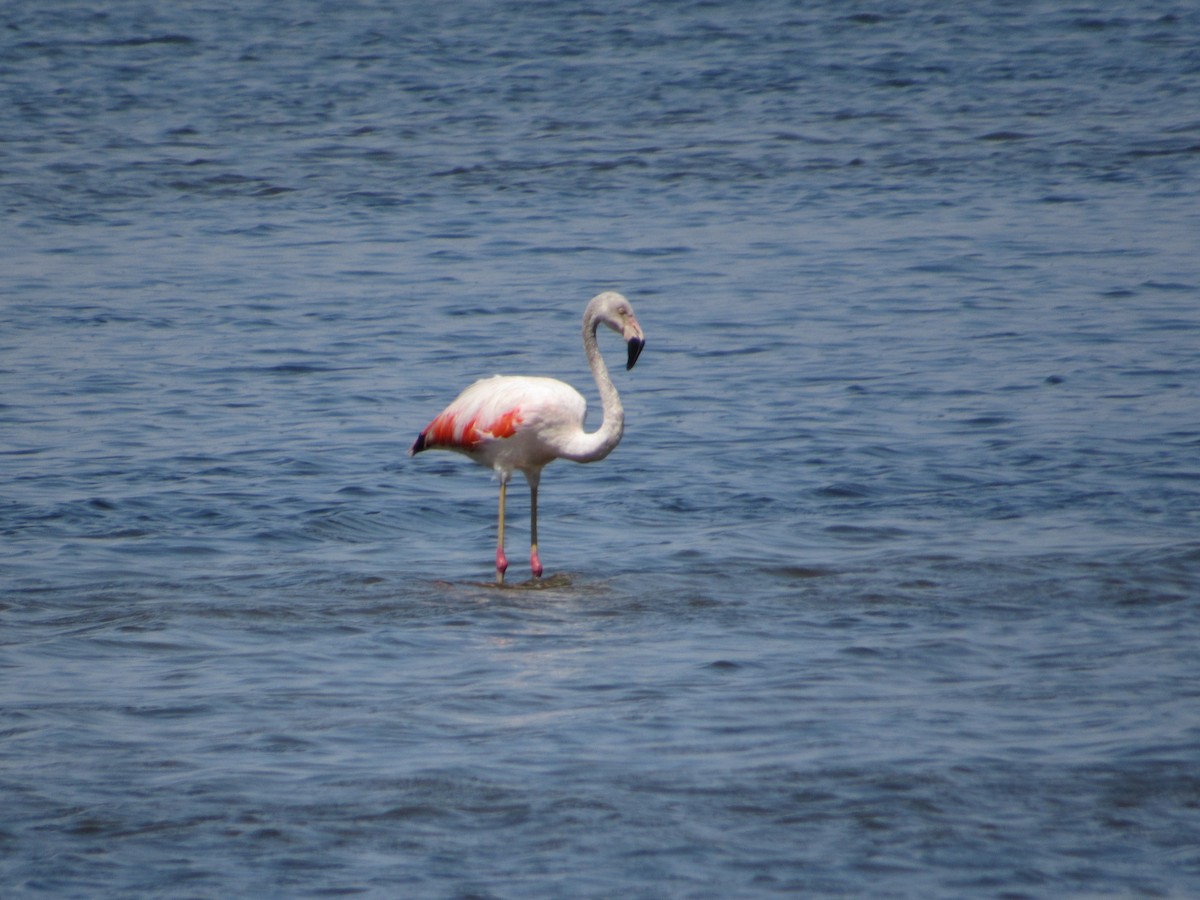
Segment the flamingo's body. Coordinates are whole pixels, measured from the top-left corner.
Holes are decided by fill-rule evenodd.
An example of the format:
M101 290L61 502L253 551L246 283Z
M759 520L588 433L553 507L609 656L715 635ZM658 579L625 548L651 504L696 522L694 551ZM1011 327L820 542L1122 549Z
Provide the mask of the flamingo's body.
M537 552L537 494L541 468L559 457L582 463L602 460L615 448L623 435L624 412L597 345L596 330L601 323L622 334L628 346L627 368L632 368L644 344L644 336L628 301L616 292L603 292L590 301L584 313L583 344L601 397L604 414L600 429L589 434L583 430L587 402L579 392L563 382L545 377L503 376L481 379L468 387L422 431L410 449L410 455L429 449L453 450L465 454L481 465L493 468L501 482L496 560L497 582L502 584L508 563L504 551L504 523L506 488L514 469L524 473L531 490L531 571L536 578L544 571Z

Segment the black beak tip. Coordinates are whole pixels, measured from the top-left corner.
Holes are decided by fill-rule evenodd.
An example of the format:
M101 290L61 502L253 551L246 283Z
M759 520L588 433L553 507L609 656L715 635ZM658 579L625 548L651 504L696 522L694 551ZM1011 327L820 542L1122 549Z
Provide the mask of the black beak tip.
M626 369L628 370L633 368L645 344L644 340L637 338L633 338L628 341L628 355Z

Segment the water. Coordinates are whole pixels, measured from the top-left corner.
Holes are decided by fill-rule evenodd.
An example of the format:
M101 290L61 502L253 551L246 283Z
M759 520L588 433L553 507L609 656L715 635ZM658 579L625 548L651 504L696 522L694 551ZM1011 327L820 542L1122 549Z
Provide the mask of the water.
M1200 50L1200 12L1186 2L1078 3L635 3L43 4L16 0L0 13L0 533L0 710L0 879L7 897L366 895L384 897L1193 896L1200 891L1200 464ZM403 455L418 430L471 379L498 371L561 376L594 398L577 338L585 300L606 287L629 295L649 338L637 369L615 373L628 414L625 442L603 464L550 466L542 481L542 590L490 589L496 489L487 472L449 454ZM520 486L510 496L510 578L524 580L527 501Z

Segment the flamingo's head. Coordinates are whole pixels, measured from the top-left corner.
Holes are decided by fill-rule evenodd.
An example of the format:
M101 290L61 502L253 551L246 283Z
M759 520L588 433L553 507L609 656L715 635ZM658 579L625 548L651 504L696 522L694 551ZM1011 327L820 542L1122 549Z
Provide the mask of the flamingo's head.
M645 344L644 334L629 302L623 295L613 291L607 291L598 295L591 301L585 314L585 321L602 322L613 330L621 334L627 345L627 370L634 366Z

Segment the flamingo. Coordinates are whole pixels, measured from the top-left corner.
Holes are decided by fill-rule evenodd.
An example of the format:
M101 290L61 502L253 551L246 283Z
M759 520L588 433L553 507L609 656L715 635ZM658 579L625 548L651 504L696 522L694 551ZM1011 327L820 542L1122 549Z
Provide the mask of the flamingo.
M596 341L600 323L621 334L627 345L627 369L632 369L646 341L629 301L618 292L605 291L592 298L584 312L582 333L584 350L601 397L603 418L598 431L584 432L586 401L576 389L561 381L547 377L495 375L472 383L419 434L409 451L410 456L432 448L463 453L479 464L493 468L499 480L499 504L496 558L496 583L502 586L508 562L504 549L506 488L514 470L522 471L530 488L530 561L533 578L540 578L544 570L538 554L537 507L541 468L558 458L584 463L605 459L620 442L624 429L624 410Z

